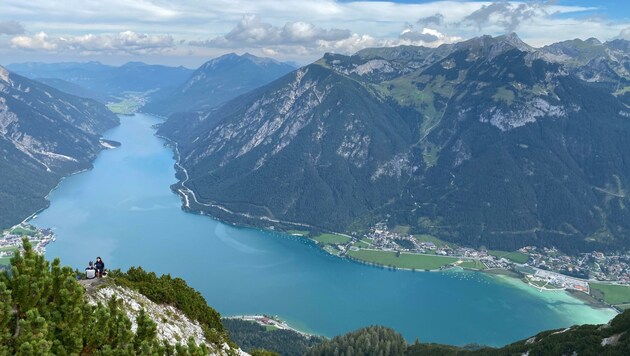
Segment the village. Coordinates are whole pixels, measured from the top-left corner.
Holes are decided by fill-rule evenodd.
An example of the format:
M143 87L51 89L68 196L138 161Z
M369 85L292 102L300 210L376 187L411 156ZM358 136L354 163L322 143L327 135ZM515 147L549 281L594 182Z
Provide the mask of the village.
M10 259L14 254L16 250L21 249L23 237L27 237L33 246L34 251L40 254L44 254L46 246L51 242L55 241L55 237L53 231L49 229L40 229L26 223L21 223L9 229L2 231L0 237L0 265L7 265Z
M433 238L431 242L419 235L406 234L394 231L388 228L385 222L381 222L372 227L369 232L361 238L354 237L351 242L344 246L338 246L344 252L357 251L357 242L364 244L363 248L367 248L371 250L413 254L451 257L480 261L483 270L507 270L519 273L529 285L548 290L561 289L570 289L589 293L589 282L603 282L607 284L622 285L630 285L630 252L623 253L607 254L595 251L574 256L564 254L555 248L528 246L513 252L492 251L487 249L478 249L462 247ZM459 263L450 263L445 268L455 267Z

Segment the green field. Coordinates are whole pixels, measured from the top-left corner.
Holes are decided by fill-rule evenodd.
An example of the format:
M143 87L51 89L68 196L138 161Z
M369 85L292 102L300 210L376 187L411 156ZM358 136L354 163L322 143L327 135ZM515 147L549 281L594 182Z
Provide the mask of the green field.
M340 244L344 244L350 241L350 238L349 238L345 236L333 234L329 234L325 233L327 234L322 234L317 236L312 239L320 243L327 244L333 244L335 245Z
M361 240L354 243L353 246L360 248L369 248L370 246L369 244L362 240Z
M126 93L125 98L118 102L111 102L106 105L110 111L116 114L126 115L130 115L136 113L145 103L145 93Z
M0 257L0 265L9 265L11 257L12 256L8 256L4 257ZM17 247L12 247L4 247L0 248L0 251L13 251L17 250Z
M409 233L410 227L409 225L396 225L392 230L392 231L403 235L407 235Z
M626 304L630 304L630 286L609 285L603 284L594 283L590 283L591 295L598 299L603 299L607 303L613 305Z
M323 249L327 252L331 254L336 255L338 256L340 252L334 245L325 245Z
M414 235L417 241L422 242L430 242L434 243L437 247L444 247L455 246L454 244L450 244L435 237L431 235L421 234L419 235Z
M374 263L386 266L394 266L398 268L403 268L423 270L433 270L457 261L457 258L450 257L423 255L415 254L401 253L399 257L397 257L395 252L386 251L368 250L362 249L358 251L349 251L347 254L352 257L362 261Z
M15 228L14 228L10 231L12 234L25 236L34 236L36 232L36 230L34 229L25 229L21 227L17 227Z
M514 262L522 264L527 262L529 257L530 256L526 254L518 251L513 252L499 251L488 251L489 254L493 256L501 258L502 257L510 260Z
M481 270L485 269L485 266L481 261L477 260L466 260L458 266L465 268Z

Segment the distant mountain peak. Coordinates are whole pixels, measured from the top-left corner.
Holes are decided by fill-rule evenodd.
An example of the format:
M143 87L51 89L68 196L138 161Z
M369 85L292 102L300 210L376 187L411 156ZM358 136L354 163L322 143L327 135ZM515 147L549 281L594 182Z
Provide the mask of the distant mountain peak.
M245 58L259 65L266 65L272 63L276 64L280 64L280 62L272 58L266 57L259 57L254 55L247 52L241 56L241 58Z
M140 61L130 61L121 66L124 67L137 67L149 65L145 63Z
M602 45L602 42L596 38L592 37L584 41L585 42L586 42L593 45Z
M512 49L516 49L525 52L533 52L535 49L521 40L516 33L512 32L513 33L493 37L489 35L485 35L477 37L461 42L454 44L455 48L464 48L488 54L490 58L494 58L499 54Z
M534 48L523 41L521 39L515 32L508 33L510 34L495 37L495 39L499 40L500 41L504 41L507 43L512 45L518 49L522 51L528 52L534 50Z
M176 112L189 111L195 111L201 109L208 109L253 89L268 83L294 70L296 68L288 64L279 62L270 58L260 57L247 53L240 55L233 53L229 53L207 61L191 74L187 81L180 86L169 92L164 92L153 98L150 103L145 106L143 110L166 116L170 115Z

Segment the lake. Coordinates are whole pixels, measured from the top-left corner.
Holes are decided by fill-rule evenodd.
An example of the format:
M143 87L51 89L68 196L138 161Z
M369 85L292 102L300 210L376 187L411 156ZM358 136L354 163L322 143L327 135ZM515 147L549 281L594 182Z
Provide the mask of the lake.
M149 115L121 116L121 125L107 132L105 138L122 142L122 147L102 152L95 162L92 170L68 177L49 196L52 205L30 222L37 226L54 228L57 241L49 245L46 254L48 258L60 257L63 264L83 269L89 261L101 255L108 268L126 269L131 266L139 266L159 274L166 273L182 278L204 295L210 305L223 315L264 314L277 315L299 329L329 337L373 324L393 327L411 341L416 340L460 345L474 343L498 346L530 336L543 330L585 323L605 323L616 314L611 309L595 309L563 292L540 292L515 279L465 271L435 272L392 271L359 264L329 255L302 238L224 224L209 217L181 211L181 199L171 191L169 186L176 182L173 153L154 133L153 125L162 121Z

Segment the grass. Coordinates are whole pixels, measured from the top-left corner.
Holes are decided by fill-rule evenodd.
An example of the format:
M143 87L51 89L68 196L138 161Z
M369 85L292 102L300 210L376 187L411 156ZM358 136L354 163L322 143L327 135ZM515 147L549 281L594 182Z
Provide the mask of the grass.
M431 235L423 234L419 234L421 235L414 235L417 241L422 242L431 242L437 246L438 247L453 247L456 245L452 245L435 237Z
M522 264L527 262L528 261L529 255L518 251L513 252L499 251L488 251L489 254L496 257L501 258L505 258L510 260L514 262Z
M461 267L466 268L480 270L482 270L486 268L484 264L481 261L477 260L464 260L464 262L460 264Z
M358 251L349 251L348 255L359 260L378 264L386 266L394 266L398 268L403 268L423 270L433 270L457 261L457 258L450 257L423 255L417 254L401 253L399 257L397 257L395 252L386 251L368 250L363 249Z
M25 229L21 227L15 227L17 228L13 228L10 232L12 234L25 236L34 236L36 232L36 230L32 229Z
M136 112L143 106L145 102L145 98L144 93L126 93L125 98L120 101L115 103L113 102L106 104L109 110L116 114L126 115L130 115Z
M551 286L547 281L542 281L529 280L528 278L527 282L537 287L553 288L552 284Z
M393 228L393 232L400 233L398 234L406 235L409 233L410 227L409 225L397 225Z
M333 244L335 245L348 243L350 240L350 238L340 235L324 233L313 238L316 241L320 243L327 244Z
M354 243L353 246L360 248L369 248L370 246L369 244L361 240Z
M333 255L337 255L338 256L340 252L334 245L325 245L323 249L327 252Z
M630 304L630 286L611 285L594 283L590 283L591 295L598 299L603 299L607 303L613 305L626 304Z
M293 235L300 235L305 236L309 234L309 231L297 230L289 230L285 232Z
M10 262L11 257L1 257L0 260L0 265L7 266L11 263Z
M493 100L498 101L504 101L507 105L511 105L515 97L514 92L501 86L493 96Z
M424 141L422 146L423 148L423 159L428 168L435 166L437 163L439 152L439 150L437 146L432 143L428 141Z

